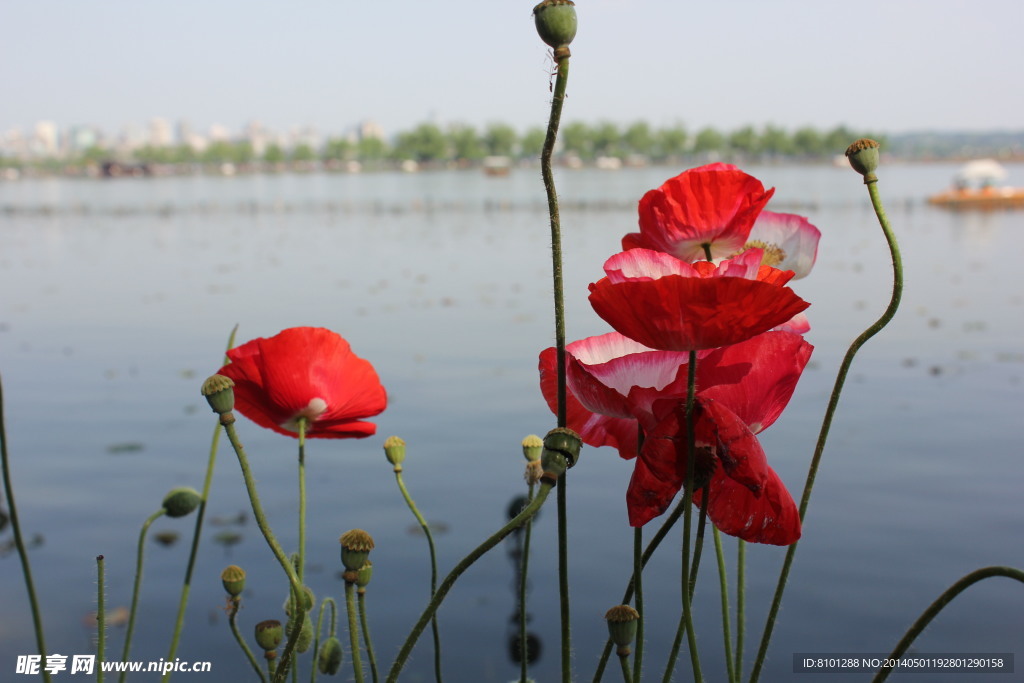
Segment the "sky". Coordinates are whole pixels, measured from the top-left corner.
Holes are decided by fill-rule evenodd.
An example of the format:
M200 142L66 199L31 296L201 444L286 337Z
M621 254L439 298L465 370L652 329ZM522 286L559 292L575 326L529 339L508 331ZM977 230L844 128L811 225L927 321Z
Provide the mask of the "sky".
M1 0L0 21L0 132L50 119L62 127L90 123L113 133L126 123L145 125L154 117L188 120L196 131L218 123L236 131L252 119L278 131L309 124L326 134L343 132L361 120L375 120L390 134L427 121L475 125L504 121L521 130L546 123L550 98L548 50L533 30L532 0L291 0L177 0L173 3L131 0ZM928 130L1024 130L1024 88L1022 84L1024 5L1020 0L704 0L577 0L579 28L573 49L563 121L630 123L641 119L657 127L681 123L692 131L708 125L724 130L772 124L791 130L806 125L824 129L844 124L859 131L887 133Z

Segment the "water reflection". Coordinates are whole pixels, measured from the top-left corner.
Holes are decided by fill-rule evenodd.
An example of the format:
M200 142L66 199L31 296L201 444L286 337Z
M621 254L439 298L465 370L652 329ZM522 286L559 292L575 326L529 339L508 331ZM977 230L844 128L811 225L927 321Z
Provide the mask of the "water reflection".
M527 526L518 527L505 541L506 552L513 569L513 579L511 583L514 608L508 623L507 650L509 660L518 667L526 660L527 666L539 661L543 650L541 637L530 630L528 625L532 618L530 611L522 611L524 606L520 601L520 592L522 588L524 559L528 559L526 551ZM507 507L506 514L509 521L518 515L528 503L527 495L517 495L512 498ZM525 587L526 597L525 605L529 604L530 581L527 574ZM533 519L535 523L540 516L539 510ZM526 624L525 643L522 629Z

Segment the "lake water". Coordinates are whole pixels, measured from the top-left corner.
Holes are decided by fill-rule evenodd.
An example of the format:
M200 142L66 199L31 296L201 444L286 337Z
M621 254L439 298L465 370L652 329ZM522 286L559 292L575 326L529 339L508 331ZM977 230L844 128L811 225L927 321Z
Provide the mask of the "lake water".
M555 426L537 388L537 354L553 342L547 217L537 169L518 169L504 179L475 172L25 181L0 183L0 358L10 450L23 530L43 541L30 552L51 652L89 653L88 613L95 608L95 555L106 555L108 607L129 604L138 529L174 485L200 488L215 419L198 393L202 380L217 369L231 327L239 324L239 342L300 324L332 328L375 365L391 397L375 438L309 443L309 582L319 597L343 595L337 537L350 528L368 529L377 542L368 601L377 656L386 667L427 599L428 552L380 450L384 437L397 433L409 443L404 481L435 527L442 573L504 522L508 502L523 492L521 438ZM790 680L793 653L887 653L921 611L960 575L989 564L1024 566L1020 422L1024 400L1024 212L952 213L925 205L924 197L947 186L954 165L884 166L880 190L902 245L908 274L904 302L895 322L861 351L833 426L763 680ZM814 356L785 415L761 437L770 461L798 498L836 368L848 343L882 312L891 287L888 254L859 177L847 168L783 166L744 169L778 189L769 208L806 214L823 232L817 268L793 287L809 302ZM280 616L284 582L251 517L234 454L221 445L193 587L180 658L213 661L214 674L175 675L175 679L233 680L248 667L228 631L219 574L226 564L239 563L250 573L240 628ZM590 680L606 632L602 614L619 601L630 569L632 533L626 524L624 493L632 466L607 449L587 449L568 481L575 665L578 680ZM625 232L636 230L636 200L681 169L561 171L569 339L607 332L587 303L587 289ZM447 679L506 682L518 676L507 650L515 613L513 545L506 542L462 577L440 612ZM994 579L973 587L951 604L915 646L921 653L1024 652L1024 589L1010 580ZM133 660L165 657L193 523L193 518L157 521L151 532L178 531L182 540L168 548L149 542ZM540 682L558 680L558 617L554 504L534 526L528 625L543 647L531 674ZM287 549L295 545L295 442L239 420L271 523ZM659 681L679 612L677 540L661 550L647 572L647 678ZM34 642L17 556L0 556L0 679L12 681L16 655L33 652ZM757 644L783 553L777 548L748 546L747 671ZM707 680L724 680L715 567L709 551L696 593L697 631ZM402 681L433 681L429 634L421 640ZM123 627L110 629L110 654L119 656ZM926 675L929 681L977 680L958 675ZM675 680L691 678L685 652ZM869 676L832 675L828 681L867 680ZM735 542L726 539L732 581ZM983 680L1024 680L1021 672ZM1024 166L1010 176L1024 185ZM892 680L926 680L906 673Z

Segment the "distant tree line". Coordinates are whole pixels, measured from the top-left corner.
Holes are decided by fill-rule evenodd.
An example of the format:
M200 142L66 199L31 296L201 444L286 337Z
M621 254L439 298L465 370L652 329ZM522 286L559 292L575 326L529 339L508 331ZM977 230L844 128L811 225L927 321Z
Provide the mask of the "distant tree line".
M252 140L213 141L200 150L185 144L166 146L142 146L130 152L135 163L180 165L217 164L289 166L357 162L366 166L385 166L412 160L424 165L473 165L490 156L507 157L512 160L538 159L546 133L541 127L532 127L521 133L507 124L493 123L480 128L465 124L442 126L427 122L397 134L392 139L331 137L317 148L304 142L288 148L268 143L257 152ZM692 131L680 124L655 129L643 120L626 125L606 121L592 124L576 121L561 126L555 156L589 163L601 157L613 157L628 162L704 161L711 160L737 161L814 160L829 159L841 153L857 137L877 137L841 126L826 131L807 126L791 130L769 124L760 128L749 125L728 132L709 126ZM71 164L101 163L112 155L110 150L98 147L88 150Z

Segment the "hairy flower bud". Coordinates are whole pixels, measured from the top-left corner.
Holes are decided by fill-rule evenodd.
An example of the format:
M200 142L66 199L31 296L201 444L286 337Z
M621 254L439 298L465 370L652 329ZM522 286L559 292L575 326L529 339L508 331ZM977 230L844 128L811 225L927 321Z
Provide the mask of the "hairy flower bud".
M577 31L577 17L574 2L570 0L545 0L533 8L536 28L541 39L548 45L556 50L567 48L574 38ZM556 57L560 56L556 52Z
M856 141L848 147L845 153L852 168L863 176L865 184L878 181L875 172L879 163L879 143L871 139L863 138Z
M236 565L230 565L222 571L221 578L223 586L227 593L233 597L239 596L243 591L245 586L246 572L240 567Z
M200 494L190 487L181 487L170 490L163 500L162 505L167 515L171 517L182 517L188 515L198 507L202 500Z

